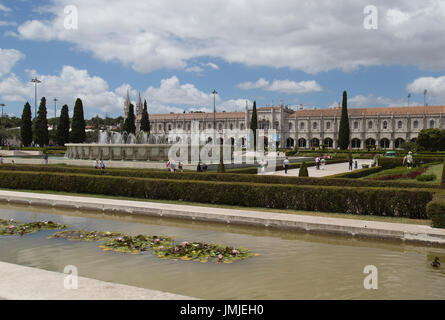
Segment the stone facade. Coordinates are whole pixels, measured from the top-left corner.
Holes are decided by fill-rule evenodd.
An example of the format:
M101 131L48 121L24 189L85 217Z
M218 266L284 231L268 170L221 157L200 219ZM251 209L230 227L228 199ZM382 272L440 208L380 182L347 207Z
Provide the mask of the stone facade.
M351 136L350 148L365 148L369 145L374 145L378 148L392 149L399 148L402 143L408 141L415 141L420 131L426 128L445 129L445 106L414 106L410 107L348 108ZM342 108L306 109L301 106L295 110L281 104L277 106L270 106L257 108L258 122L259 129L275 129L278 135L278 148L291 148L296 144L300 148L310 148L324 145L328 148L338 148L338 134ZM198 121L200 129L212 129L214 125L214 113L184 113L174 114L150 114L151 134L158 135L164 135L174 129L190 130L192 121ZM244 112L216 112L216 128L219 132L225 129L237 129L242 130L250 127L252 112L246 104Z

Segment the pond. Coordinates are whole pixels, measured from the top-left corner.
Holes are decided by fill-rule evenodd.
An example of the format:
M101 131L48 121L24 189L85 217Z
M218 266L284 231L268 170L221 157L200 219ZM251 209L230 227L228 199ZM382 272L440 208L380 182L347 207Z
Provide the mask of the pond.
M25 222L48 220L69 225L68 229L79 229L123 232L133 235L143 234L174 237L176 241L199 241L237 247L244 247L259 255L229 264L207 263L177 260L164 260L150 253L134 254L101 250L98 242L69 241L65 239L47 239L58 230L45 230L22 236L0 236L0 260L6 262L61 272L66 265L76 265L81 276L206 299L445 299L445 266L435 269L429 265L436 255L445 263L445 248L440 248L405 244L398 242L376 241L239 226L235 226L146 217L63 210L49 208L9 205L0 205L0 218ZM366 290L362 284L366 276L363 272L366 265L375 265L378 271L378 290Z

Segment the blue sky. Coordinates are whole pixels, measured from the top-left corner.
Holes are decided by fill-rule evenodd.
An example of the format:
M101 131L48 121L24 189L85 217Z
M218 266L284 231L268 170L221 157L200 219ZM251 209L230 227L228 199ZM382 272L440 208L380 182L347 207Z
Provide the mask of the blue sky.
M255 100L259 106L282 103L295 107L301 103L308 108L327 108L340 102L342 91L347 89L350 107L377 107L406 105L408 92L412 95L411 104L423 104L423 90L428 89L427 100L428 105L445 104L445 58L441 56L445 49L443 40L445 11L444 1L432 0L414 4L409 0L374 1L378 20L377 29L366 29L363 23L370 14L363 13L368 1L345 1L335 6L329 0L319 0L316 6L294 1L203 1L193 0L186 2L173 0L157 1L71 0L30 1L24 0L8 1L0 0L0 103L5 103L8 114L20 116L25 102L34 103L34 89L29 81L34 75L43 81L39 86L39 96L44 95L48 99L49 117L53 116L53 98L58 98L58 105L67 104L72 109L76 96L83 99L86 116L103 115L119 116L123 113L123 100L128 89L134 102L139 92L148 101L150 113L179 112L186 110L210 110L213 106L212 89L218 90L217 110L236 111ZM67 29L64 22L76 14L77 28ZM63 11L71 4L75 10Z

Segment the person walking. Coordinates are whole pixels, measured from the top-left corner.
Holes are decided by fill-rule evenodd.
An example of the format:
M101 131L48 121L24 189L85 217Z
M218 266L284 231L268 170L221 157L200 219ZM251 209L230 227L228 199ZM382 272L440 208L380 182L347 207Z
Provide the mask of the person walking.
M205 163L204 162L202 169L203 172L206 172L208 168L207 164Z
M351 157L349 160L349 170L351 170L352 172L353 166L353 160Z
M179 171L182 172L183 172L183 166L181 162L179 162L178 167Z
M413 165L414 161L413 160L412 152L410 151L409 151L406 157L406 160L408 169L411 169Z
M324 170L325 170L325 165L326 161L323 157L321 160L321 169Z
M44 156L44 160L46 166L48 163L48 155L46 154Z
M199 161L197 167L197 172L202 172L202 169L201 164Z
M284 169L285 171L285 173L286 175L289 167L289 161L287 156L286 158L283 162Z
M317 156L315 160L316 164L316 169L319 170L320 168L320 158Z

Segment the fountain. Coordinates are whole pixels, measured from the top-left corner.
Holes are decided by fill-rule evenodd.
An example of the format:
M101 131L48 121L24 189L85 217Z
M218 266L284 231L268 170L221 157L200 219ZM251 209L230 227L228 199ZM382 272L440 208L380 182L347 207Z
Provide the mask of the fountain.
M171 145L167 143L166 137L150 135L144 132L140 132L133 134L105 131L100 131L99 135L98 142L89 144L81 143L74 143L66 144L67 150L67 157L70 159L96 160L94 159L111 160L164 161L168 161L168 151Z

